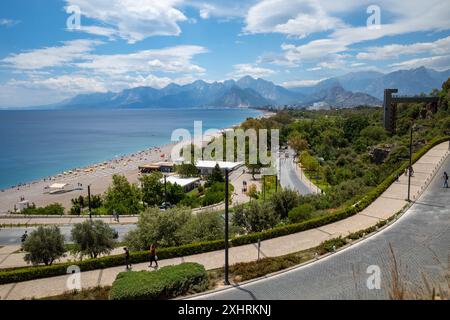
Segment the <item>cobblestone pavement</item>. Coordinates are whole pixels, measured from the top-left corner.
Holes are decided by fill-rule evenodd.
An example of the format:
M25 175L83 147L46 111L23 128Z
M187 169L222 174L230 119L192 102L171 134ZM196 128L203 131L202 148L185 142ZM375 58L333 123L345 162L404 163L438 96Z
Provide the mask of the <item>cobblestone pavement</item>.
M444 171L450 172L450 157L437 173L428 189L397 222L379 233L353 246L314 263L258 281L209 295L199 297L199 299L223 299L228 300L251 299L259 300L270 299L389 299L392 292L392 276L395 272L393 257L390 250L391 245L398 264L398 272L407 289L417 297L430 296L422 276L436 288L440 286L450 291L448 283L445 277L449 277L450 247L450 189L442 189L442 176ZM367 286L369 275L366 270L372 265L379 266L381 273L381 289L369 290Z

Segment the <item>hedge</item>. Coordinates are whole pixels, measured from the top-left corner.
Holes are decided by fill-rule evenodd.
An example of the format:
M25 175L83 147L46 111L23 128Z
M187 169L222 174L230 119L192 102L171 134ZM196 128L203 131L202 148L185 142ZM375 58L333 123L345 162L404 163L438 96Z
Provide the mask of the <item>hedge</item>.
M69 262L57 264L50 266L44 266L13 268L4 269L0 271L0 284L19 282L62 275L66 274L68 266L77 265L81 271L87 271L107 268L125 265L125 259L123 254L119 255L114 255L74 262ZM224 248L224 240L213 241L186 245L176 247L162 248L158 250L158 259L167 259L220 250ZM135 264L149 261L149 251L130 252L130 261Z
M390 175L379 185L370 191L355 204L346 208L340 209L335 212L328 215L314 218L305 221L271 229L262 232L254 233L238 237L230 240L230 246L237 246L254 243L260 240L264 240L287 235L326 225L346 218L356 214L367 207L385 191L396 179L396 174L402 174L409 165L409 163L405 163ZM65 274L68 267L74 264L80 267L80 271L87 271L125 265L125 261L123 255L115 255L94 259L90 259L78 262L56 264L52 266L28 267L4 269L0 273L0 284L24 281L61 275ZM217 240L206 242L186 245L168 248L162 248L158 250L158 255L160 259L166 259L197 254L224 249L224 240ZM439 137L434 139L413 156L413 164L433 147L441 143L449 140L449 137ZM139 263L148 261L149 255L148 251L131 252L131 263Z
M206 270L202 265L195 263L185 263L175 266L167 266L152 272L147 271L131 272L131 271L119 273L116 279L113 283L109 295L110 300L157 300L174 298L187 293L194 292L198 292L206 290L208 286L208 276Z

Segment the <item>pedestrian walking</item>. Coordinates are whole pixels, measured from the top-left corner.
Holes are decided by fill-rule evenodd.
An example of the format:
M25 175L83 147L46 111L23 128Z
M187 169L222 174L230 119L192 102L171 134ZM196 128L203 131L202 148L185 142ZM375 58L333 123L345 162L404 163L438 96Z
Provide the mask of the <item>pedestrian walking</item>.
M21 237L21 250L23 250L23 247L26 240L28 236L27 231L25 231L25 232Z
M125 257L126 267L127 270L131 269L132 267L130 260L130 254L128 248L125 247L124 249L125 253Z
M443 176L444 182L444 186L442 187L447 188L448 188L448 181L449 177L447 173L448 172L444 172Z
M150 247L150 263L149 267L151 267L153 266L153 262L155 262L156 268L158 268L158 264L157 260L158 260L156 249L156 245L154 244L153 243Z
M410 166L409 169L409 173L411 177L414 177L414 170L412 166Z

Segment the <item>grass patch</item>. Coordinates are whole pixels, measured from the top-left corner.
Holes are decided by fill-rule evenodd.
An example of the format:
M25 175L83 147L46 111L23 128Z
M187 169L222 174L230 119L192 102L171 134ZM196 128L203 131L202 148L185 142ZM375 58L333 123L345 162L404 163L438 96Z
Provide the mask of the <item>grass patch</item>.
M109 300L109 294L111 287L107 286L105 287L98 287L94 288L86 289L79 291L68 292L61 295L53 296L40 299L41 300Z

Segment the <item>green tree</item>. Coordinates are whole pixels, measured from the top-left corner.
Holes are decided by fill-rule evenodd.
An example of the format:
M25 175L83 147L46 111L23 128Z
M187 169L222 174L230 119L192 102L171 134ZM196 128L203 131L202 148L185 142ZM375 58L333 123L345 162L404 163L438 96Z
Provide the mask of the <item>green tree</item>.
M271 205L275 211L277 213L283 218L287 218L290 210L299 205L299 198L298 194L294 191L287 189L273 194L269 200Z
M280 215L274 211L273 207L268 203L262 203L255 201L253 201L247 204L241 204L234 207L234 213L232 216L232 223L236 226L240 227L250 233L255 232L259 232L268 229L273 228L278 223L280 219Z
M56 260L65 256L64 236L61 233L59 228L55 226L47 227L40 226L28 236L27 240L23 243L23 249L26 253L24 257L25 261L34 265L42 263L46 265L51 265Z
M75 244L73 252L82 258L86 256L92 258L96 258L100 255L104 254L108 254L114 249L116 233L109 225L102 221L98 220L92 221L93 220L88 220L74 225L71 232L72 239Z
M308 149L308 141L302 137L302 136L299 132L295 131L289 135L288 139L288 143L290 147L294 150L297 156L301 154L303 151Z
M251 198L252 199L256 199L254 200L258 199L259 196L256 185L255 184L251 184L248 189L247 192L247 196Z
M303 204L301 205L296 207L289 211L288 217L291 222L296 223L304 221L310 219L315 209L311 204Z
M140 176L139 180L141 184L141 189L143 202L148 206L156 206L160 205L163 201L164 197L164 183L162 182L163 174L159 172L152 172L151 174Z
M142 210L141 197L141 193L137 186L129 183L125 176L119 175L113 175L113 182L106 192L104 198L104 205L109 213L111 214L115 211L116 213L121 215L128 214L138 214Z
M152 243L157 243L162 247L182 245L183 239L180 232L181 227L189 220L192 214L190 208L177 207L163 211L155 207L150 207L140 214L137 225L137 228L129 232L125 237L125 243L130 247L136 249L148 249Z
M220 213L216 212L203 212L191 216L185 224L181 227L180 231L180 235L182 242L186 244L190 243L199 242L210 241L214 240L223 239L224 235L224 222L222 218Z
M208 184L210 185L215 183L216 182L224 182L224 175L218 164L216 164L208 178Z
M351 115L351 116L345 119L343 126L344 133L344 137L349 141L350 141L359 136L360 132L369 125L369 121L368 121L367 117L366 117L362 115Z
M185 192L183 188L177 184L167 183L167 200L170 204L175 205L182 201L186 196Z
M196 177L199 175L199 171L195 165L190 163L184 163L186 164L181 164L176 166L175 169L176 172L182 177Z

